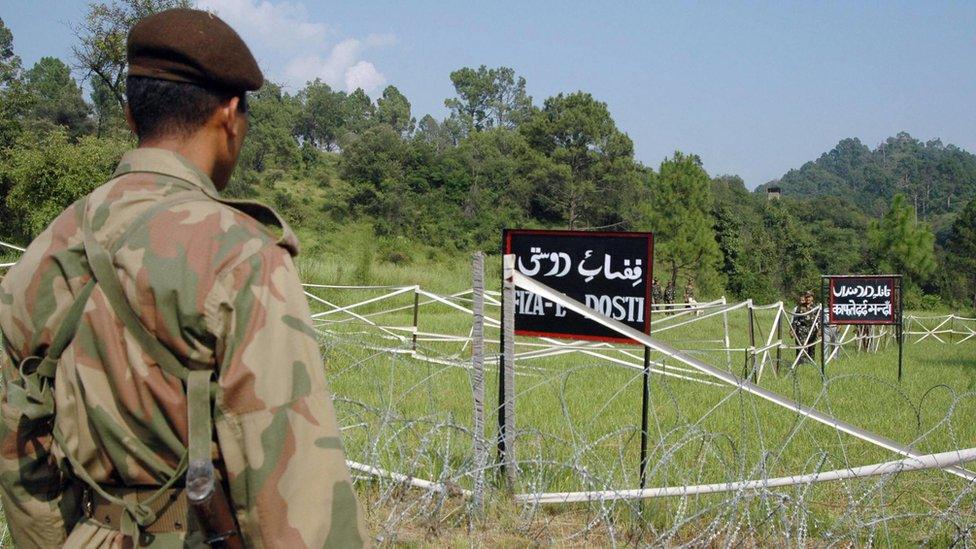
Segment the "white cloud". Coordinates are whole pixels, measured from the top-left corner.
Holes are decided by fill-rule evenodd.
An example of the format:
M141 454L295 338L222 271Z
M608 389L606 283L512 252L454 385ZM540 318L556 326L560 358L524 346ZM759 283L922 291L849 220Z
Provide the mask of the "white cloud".
M361 88L366 91L377 89L386 82L385 78L375 67L371 62L365 61L360 61L345 71L345 84L347 90L354 90L357 88Z
M325 23L311 21L304 4L297 2L262 0L197 0L198 7L212 11L234 27L251 48L267 76L288 86L293 90L300 89L308 81L320 78L332 87L352 91L360 87L370 93L386 83L386 77L364 55L371 49L393 46L397 38L391 34L371 34L362 40L350 38L335 42L334 30Z

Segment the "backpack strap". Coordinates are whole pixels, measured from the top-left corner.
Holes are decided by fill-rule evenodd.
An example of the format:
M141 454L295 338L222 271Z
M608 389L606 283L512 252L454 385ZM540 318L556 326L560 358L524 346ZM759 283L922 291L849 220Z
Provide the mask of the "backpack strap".
M109 251L96 240L87 216L83 222L84 246L90 269L94 276L92 285L97 282L109 304L127 330L136 340L142 349L167 373L182 380L187 390L189 433L188 447L176 468L166 482L146 499L136 498L134 490L131 494L112 495L94 480L68 449L66 438L57 427L53 431L55 440L61 448L75 475L92 490L107 501L122 508L121 530L124 535L136 537L141 529L155 522L157 517L152 505L160 498L179 480L186 474L190 457L204 455L209 464L212 435L211 398L213 394L211 383L213 370L190 370L146 328L126 297ZM156 206L141 217L145 217L184 200L172 200Z
M44 357L30 356L21 361L18 368L21 383L11 383L8 387L7 402L24 416L31 420L48 418L54 415L55 411L53 391L53 382L61 355L74 338L86 305L96 283L93 277L81 290L66 314L47 352Z
M131 335L135 338L139 345L166 373L179 379L186 381L189 370L146 328L126 297L111 257L105 247L96 240L87 216L83 222L84 245L90 268L109 304Z

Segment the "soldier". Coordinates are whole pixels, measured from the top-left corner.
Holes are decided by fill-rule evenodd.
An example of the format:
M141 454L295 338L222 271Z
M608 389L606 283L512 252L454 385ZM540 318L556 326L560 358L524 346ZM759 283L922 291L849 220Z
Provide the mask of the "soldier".
M668 304L667 311L673 311L672 305L675 299L675 285L673 280L671 280L666 287L664 295L664 301Z
M797 352L798 363L813 362L814 345L813 342L817 337L814 333L815 315L811 313L814 306L813 301L813 295L811 291L806 291L801 294L797 305L793 311L793 318L791 323L798 347Z
M656 278L657 277L653 277L651 290L652 294L652 304L657 304L661 302L662 298L662 293L661 288Z
M217 192L227 185L248 128L246 92L260 88L264 78L244 41L220 19L203 11L175 8L136 23L128 38L127 120L138 138L139 148L125 153L112 179L68 208L35 240L0 285L0 327L5 341L0 360L4 388L0 429L0 490L7 522L17 546L199 546L208 538L225 537L227 546L352 547L369 543L345 461L332 402L308 309L292 258L298 252L294 234L273 210L257 203L223 200Z

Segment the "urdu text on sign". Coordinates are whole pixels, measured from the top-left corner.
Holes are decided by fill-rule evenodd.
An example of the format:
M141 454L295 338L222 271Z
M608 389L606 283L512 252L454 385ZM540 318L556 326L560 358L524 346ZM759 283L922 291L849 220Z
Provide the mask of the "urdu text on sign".
M649 233L602 233L579 231L506 230L503 234L505 253L516 255L515 267L520 272L566 295L607 316L648 334L650 326L650 286L653 257L653 236ZM526 290L517 289L515 296L515 333L523 335L621 342L631 342L612 330Z

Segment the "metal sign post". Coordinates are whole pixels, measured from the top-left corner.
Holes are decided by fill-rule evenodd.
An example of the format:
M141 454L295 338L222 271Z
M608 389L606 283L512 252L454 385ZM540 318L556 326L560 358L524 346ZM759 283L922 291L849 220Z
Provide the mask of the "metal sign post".
M651 288L653 261L653 237L650 233L521 230L504 230L503 235L503 253L512 270L538 281L649 336L651 320ZM514 335L592 340L628 344L639 343L558 304L529 291L517 289L512 304L514 311L503 316L511 318L515 329L504 336L505 347ZM650 350L645 347L643 366L639 475L641 488L645 486L646 478L650 389ZM512 377L507 382L499 377L499 398L502 403L504 393L511 391ZM499 456L506 452L504 437L499 436ZM505 428L499 418L500 431ZM500 410L500 418L506 410Z

